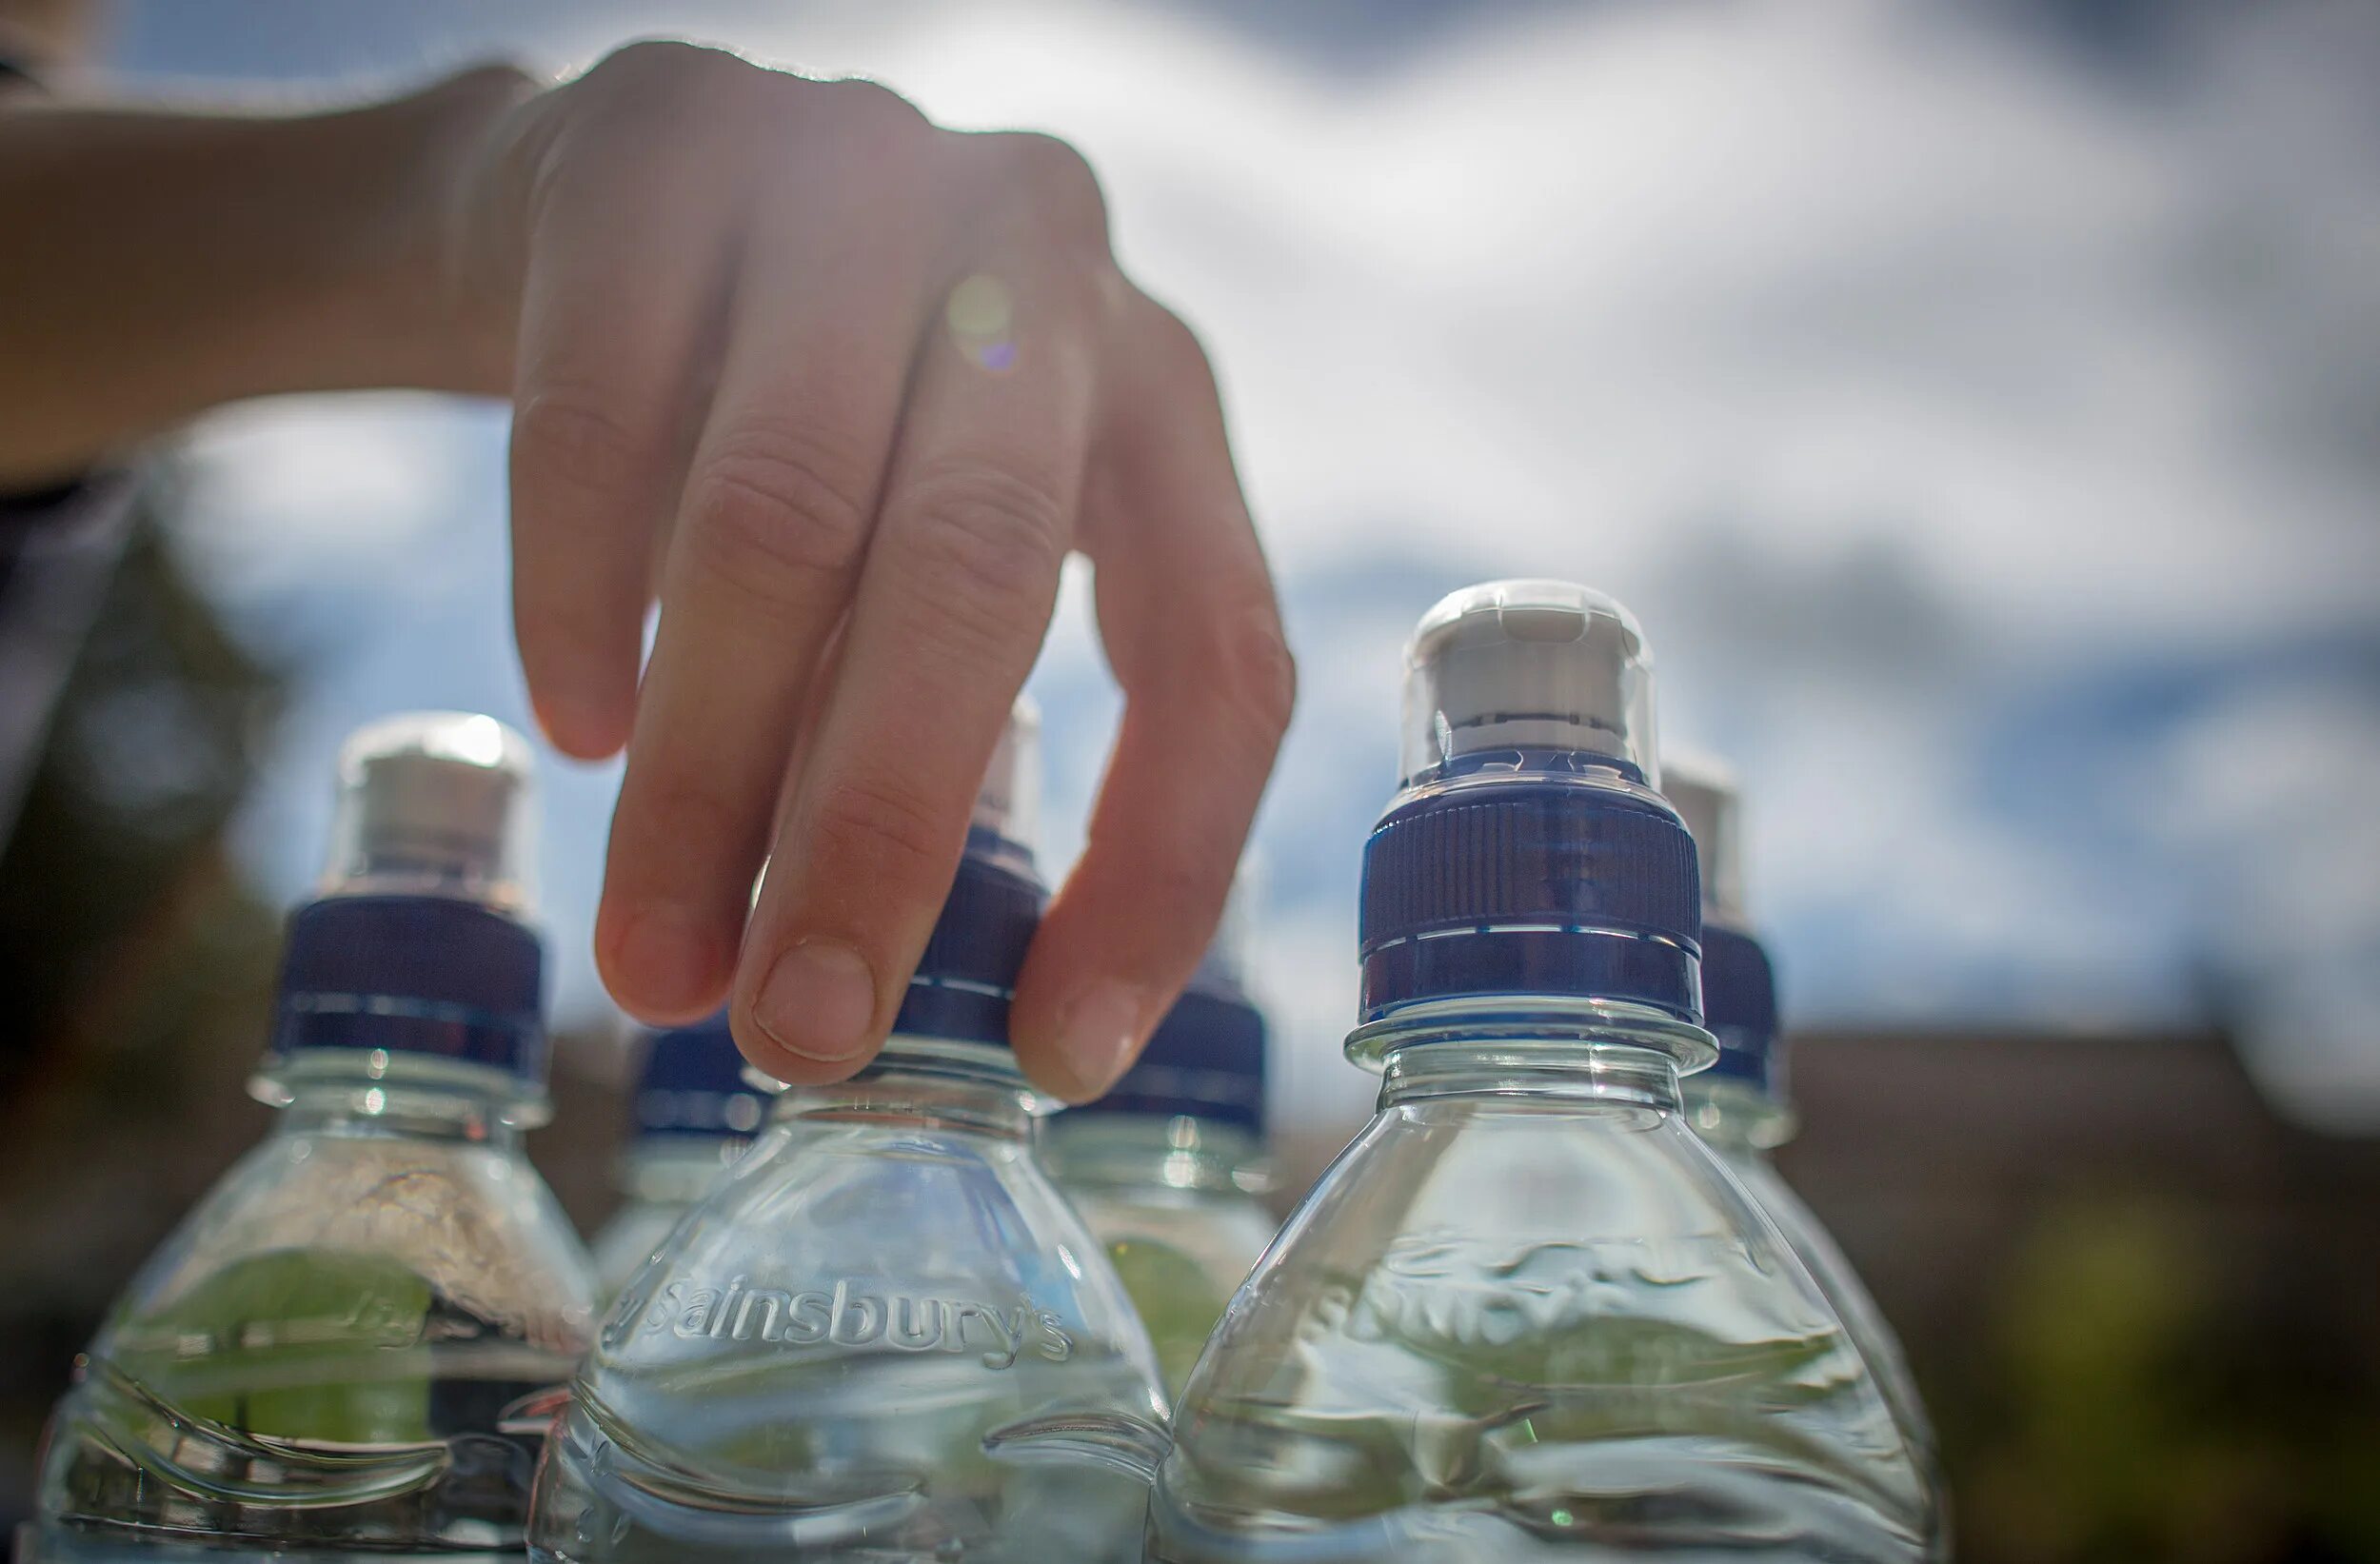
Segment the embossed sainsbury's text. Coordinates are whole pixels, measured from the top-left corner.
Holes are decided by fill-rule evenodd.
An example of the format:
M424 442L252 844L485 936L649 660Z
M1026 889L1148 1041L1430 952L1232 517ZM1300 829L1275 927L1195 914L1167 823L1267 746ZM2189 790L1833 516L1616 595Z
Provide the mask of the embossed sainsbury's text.
M666 1282L643 1309L642 1333L666 1332L680 1339L857 1349L881 1347L900 1352L976 1353L986 1369L1008 1369L1028 1350L1055 1364L1071 1358L1076 1344L1056 1315L1024 1298L1006 1308L983 1302L918 1294L878 1292L842 1279L827 1290L790 1291L751 1287L740 1276L722 1287L681 1281Z

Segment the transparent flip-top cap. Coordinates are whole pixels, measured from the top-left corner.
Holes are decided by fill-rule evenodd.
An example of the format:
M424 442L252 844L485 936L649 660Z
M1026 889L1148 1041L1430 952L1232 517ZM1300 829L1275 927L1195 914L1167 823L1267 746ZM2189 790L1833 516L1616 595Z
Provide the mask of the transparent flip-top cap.
M1452 593L1422 617L1408 646L1402 776L1409 783L1468 756L1520 751L1551 751L1603 756L1633 765L1649 784L1658 784L1650 651L1635 618L1616 601L1582 586L1549 579L1486 583Z
M1660 787L1680 815L1696 843L1700 864L1705 918L1740 925L1746 917L1742 874L1739 792L1735 778L1724 764L1702 755L1673 750L1665 757Z
M1020 695L1001 734L976 799L970 824L1007 841L1031 849L1035 843L1038 825L1040 722L1039 708L1027 696Z
M344 743L339 760L339 794L320 892L323 896L423 895L475 901L519 918L534 909L535 821L531 752L522 735L491 717L468 713L426 712L397 715L361 727Z

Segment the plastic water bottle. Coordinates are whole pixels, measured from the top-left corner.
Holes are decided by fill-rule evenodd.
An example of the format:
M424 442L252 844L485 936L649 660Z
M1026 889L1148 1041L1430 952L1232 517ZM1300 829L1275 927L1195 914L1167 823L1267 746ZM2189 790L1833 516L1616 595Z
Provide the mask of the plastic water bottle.
M723 1012L697 1025L656 1032L649 1038L631 1106L632 1137L622 1169L623 1203L592 1243L596 1272L606 1300L651 1259L684 1215L751 1142L766 1111L766 1096L745 1079L744 1063Z
M1632 617L1608 598L1557 582L1508 582L1457 592L1422 619L1409 652L1403 785L1367 842L1360 927L1362 1021L1346 1045L1351 1058L1384 1074L1378 1114L1308 1195L1234 1302L1185 1387L1150 1502L1149 1557L1180 1564L1262 1560L1523 1561L1635 1558L1902 1563L1921 1557L1922 1487L1884 1399L1837 1319L1775 1229L1682 1119L1678 1080L1716 1053L1698 1022L1699 891L1692 840L1657 789L1649 657Z
M1678 810L1697 844L1704 887L1703 971L1705 1021L1720 1049L1715 1064L1683 1083L1688 1120L1775 1222L1841 1320L1884 1396L1927 1484L1929 1557L1948 1556L1947 1515L1933 1432L1896 1337L1835 1239L1774 1167L1768 1152L1791 1138L1796 1126L1789 1098L1773 966L1746 914L1742 881L1738 793L1731 777L1715 763L1672 755L1664 760L1663 790Z
M1238 888L1215 942L1180 999L1157 1029L1140 1059L1104 1099L1060 1115L1049 1127L1051 1167L1114 1264L1150 1335L1168 1388L1178 1391L1228 1303L1278 1229L1259 1197L1271 1184L1264 1146L1266 1026L1244 985L1246 893Z
M519 1556L534 1465L554 1394L589 1342L594 1284L585 1251L522 1149L521 1131L546 1116L540 939L528 922L533 819L527 748L489 717L417 713L365 727L344 748L333 845L319 895L291 917L270 1047L253 1090L281 1110L274 1131L226 1176L137 1275L88 1353L48 1432L32 1557L82 1560L172 1556L209 1561Z
M687 1217L614 1305L545 1457L530 1540L535 1557L584 1564L677 1564L769 1559L1097 1564L1138 1557L1145 1489L1128 1474L1097 1465L1007 1460L985 1442L1007 1424L1044 1418L1163 1416L1150 1347L1119 1280L1038 1158L1038 1119L1054 1108L1020 1073L1004 1040L1013 984L1045 897L1025 841L1032 730L1021 710L987 777L963 862L882 1056L849 1081L784 1091L758 1140Z

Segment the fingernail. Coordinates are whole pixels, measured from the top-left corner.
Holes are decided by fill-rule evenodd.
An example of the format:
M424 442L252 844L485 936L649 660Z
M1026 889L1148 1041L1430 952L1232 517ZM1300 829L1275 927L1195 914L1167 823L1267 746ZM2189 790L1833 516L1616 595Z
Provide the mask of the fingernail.
M611 975L624 991L622 999L661 1012L699 1003L713 979L717 962L714 942L700 919L683 907L658 906L630 914L612 951Z
M877 993L869 965L856 950L839 941L822 939L801 941L781 955L769 971L754 1005L754 1020L771 1039L790 1053L822 1062L840 1062L863 1054L871 1042Z
M1071 1074L1081 1083L1085 1100L1102 1094L1126 1071L1139 1039L1142 1010L1138 987L1116 980L1102 980L1081 992L1061 1012L1059 1047Z

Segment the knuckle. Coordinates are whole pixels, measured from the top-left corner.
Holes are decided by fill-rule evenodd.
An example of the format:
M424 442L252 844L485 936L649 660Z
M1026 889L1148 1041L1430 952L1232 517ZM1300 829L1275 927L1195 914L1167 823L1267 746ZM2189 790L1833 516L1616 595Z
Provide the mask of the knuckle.
M830 82L803 84L808 97L840 141L870 161L899 156L924 146L933 129L924 112L899 92L877 82L860 77Z
M1147 359L1169 383L1209 400L1219 396L1211 360L1195 328L1166 306L1140 295L1141 330Z
M1294 713L1298 681L1296 663L1277 612L1269 603L1223 617L1220 641L1205 660L1216 674L1213 689L1227 720L1268 752L1279 743Z
M954 835L953 822L935 808L927 796L892 775L864 774L838 779L822 792L809 822L830 861L840 861L905 881L930 879L945 856L944 841Z
M632 493L652 452L649 440L638 436L625 419L606 406L605 399L589 391L555 388L534 392L516 411L512 435L512 460L517 475L531 485L561 485L574 492L623 496Z
M632 90L677 87L695 80L713 80L749 67L725 50L678 40L654 38L630 42L608 54L587 73L587 81L603 83L616 89Z
M608 163L624 155L660 166L675 166L704 154L697 150L723 136L748 130L749 108L759 84L774 75L724 49L672 40L652 39L630 43L599 61L570 90L583 94L580 131L591 137Z
M572 94L586 111L601 120L626 119L633 122L641 115L649 114L659 102L674 101L685 73L703 69L693 58L703 51L691 45L666 40L645 40L629 43L603 57L569 88Z
M822 582L839 582L855 569L864 550L869 528L868 488L860 464L833 453L817 437L755 427L737 435L708 461L690 488L685 519L687 546L714 578L740 590L778 602L808 597Z
M942 465L920 477L913 491L910 543L934 601L947 607L953 627L977 631L971 643L1002 642L1046 616L1058 564L1065 550L1065 510L1053 483L1016 466L981 459Z
M1103 251L1108 231L1108 213L1102 188L1089 162L1073 145L1058 137L1037 132L1006 132L1000 137L1000 149L1011 181L1043 220L1079 234L1094 237Z

